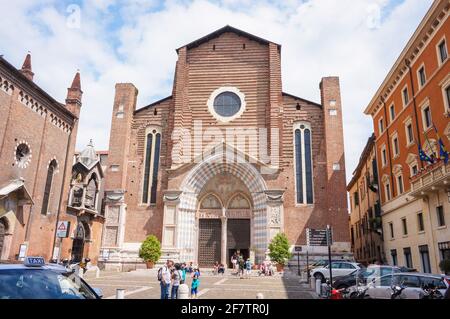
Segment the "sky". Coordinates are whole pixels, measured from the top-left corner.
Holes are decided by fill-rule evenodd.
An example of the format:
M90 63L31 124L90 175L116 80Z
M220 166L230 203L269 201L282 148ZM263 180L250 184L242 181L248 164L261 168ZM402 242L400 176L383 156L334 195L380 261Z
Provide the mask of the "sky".
M431 5L433 0L310 0L261 1L241 0L178 0L168 1L146 0L14 0L0 0L0 8L8 8L0 21L0 54L19 69L27 52L31 52L35 82L62 103L75 73L79 68L84 92L76 149L82 149L92 139L97 150L106 150L108 146L115 83L131 82L139 89L137 109L171 94L175 65L177 58L175 49L226 25L232 26L282 45L282 71L283 91L320 103L319 83L323 76L340 76L343 108L347 181L350 180L366 142L373 130L372 119L362 113Z

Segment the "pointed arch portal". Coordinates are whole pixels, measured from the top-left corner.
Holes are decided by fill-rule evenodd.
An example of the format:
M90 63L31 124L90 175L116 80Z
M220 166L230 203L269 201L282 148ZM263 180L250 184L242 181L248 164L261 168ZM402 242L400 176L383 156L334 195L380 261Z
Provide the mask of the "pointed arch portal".
M265 258L270 232L268 215L270 211L267 205L269 201L265 181L255 166L247 162L239 161L227 161L227 157L222 152L211 156L195 166L188 174L181 185L175 200L165 196L165 212L163 232L163 248L172 251L177 251L177 258L181 261L194 261L200 264L219 262L227 263L231 252L227 248L236 250L245 249L244 255L249 255L251 249L255 252L255 260L259 261ZM213 194L205 193L205 185L215 178L223 178L227 181L217 183L219 190ZM201 251L202 245L213 251L208 258L203 255L207 250ZM234 186L240 189L233 192ZM224 195L230 190L228 198Z

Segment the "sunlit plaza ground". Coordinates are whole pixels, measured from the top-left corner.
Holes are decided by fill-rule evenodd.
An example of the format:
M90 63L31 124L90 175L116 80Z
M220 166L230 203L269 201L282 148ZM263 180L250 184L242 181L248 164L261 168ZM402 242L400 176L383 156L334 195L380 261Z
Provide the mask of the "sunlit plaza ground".
M291 274L279 275L272 277L258 277L255 272L249 279L241 279L237 276L231 275L230 271L223 276L214 276L206 270L202 273L198 298L201 299L255 299L258 293L262 293L265 299L310 299L317 298L313 291L304 283L300 283L300 277ZM99 278L95 278L95 274L88 274L85 278L91 286L102 289L105 299L115 299L117 289L125 289L125 299L158 299L160 296L160 287L156 277L156 270L140 270L128 272L101 272ZM188 278L187 283L190 288L191 280L192 279Z

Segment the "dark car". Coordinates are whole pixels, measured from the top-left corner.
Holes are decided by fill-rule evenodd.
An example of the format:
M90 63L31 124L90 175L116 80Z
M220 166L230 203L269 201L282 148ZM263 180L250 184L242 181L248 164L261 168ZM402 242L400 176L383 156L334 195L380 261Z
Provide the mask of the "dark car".
M337 277L333 282L332 287L336 289L340 289L347 288L357 285L357 283L366 284L369 279L375 278L394 273L399 273L404 271L404 269L398 267L392 266L384 266L372 265L365 268L363 268L356 270L350 274L345 276Z
M60 265L55 265L45 264L43 258L39 257L26 257L24 264L4 264L0 265L0 299L100 299L102 295L101 291L90 287L83 279L78 276L71 270Z

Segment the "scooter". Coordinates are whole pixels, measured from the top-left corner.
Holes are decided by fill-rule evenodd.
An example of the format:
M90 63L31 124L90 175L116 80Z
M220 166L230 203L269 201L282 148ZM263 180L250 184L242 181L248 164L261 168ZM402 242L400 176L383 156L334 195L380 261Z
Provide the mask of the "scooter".
M401 296L401 295L403 291L406 287L405 287L402 282L400 285L394 285L390 288L392 289L391 299L402 299Z
M420 299L444 299L444 297L440 291L435 287L430 285L427 285L422 287L423 292L420 297Z

